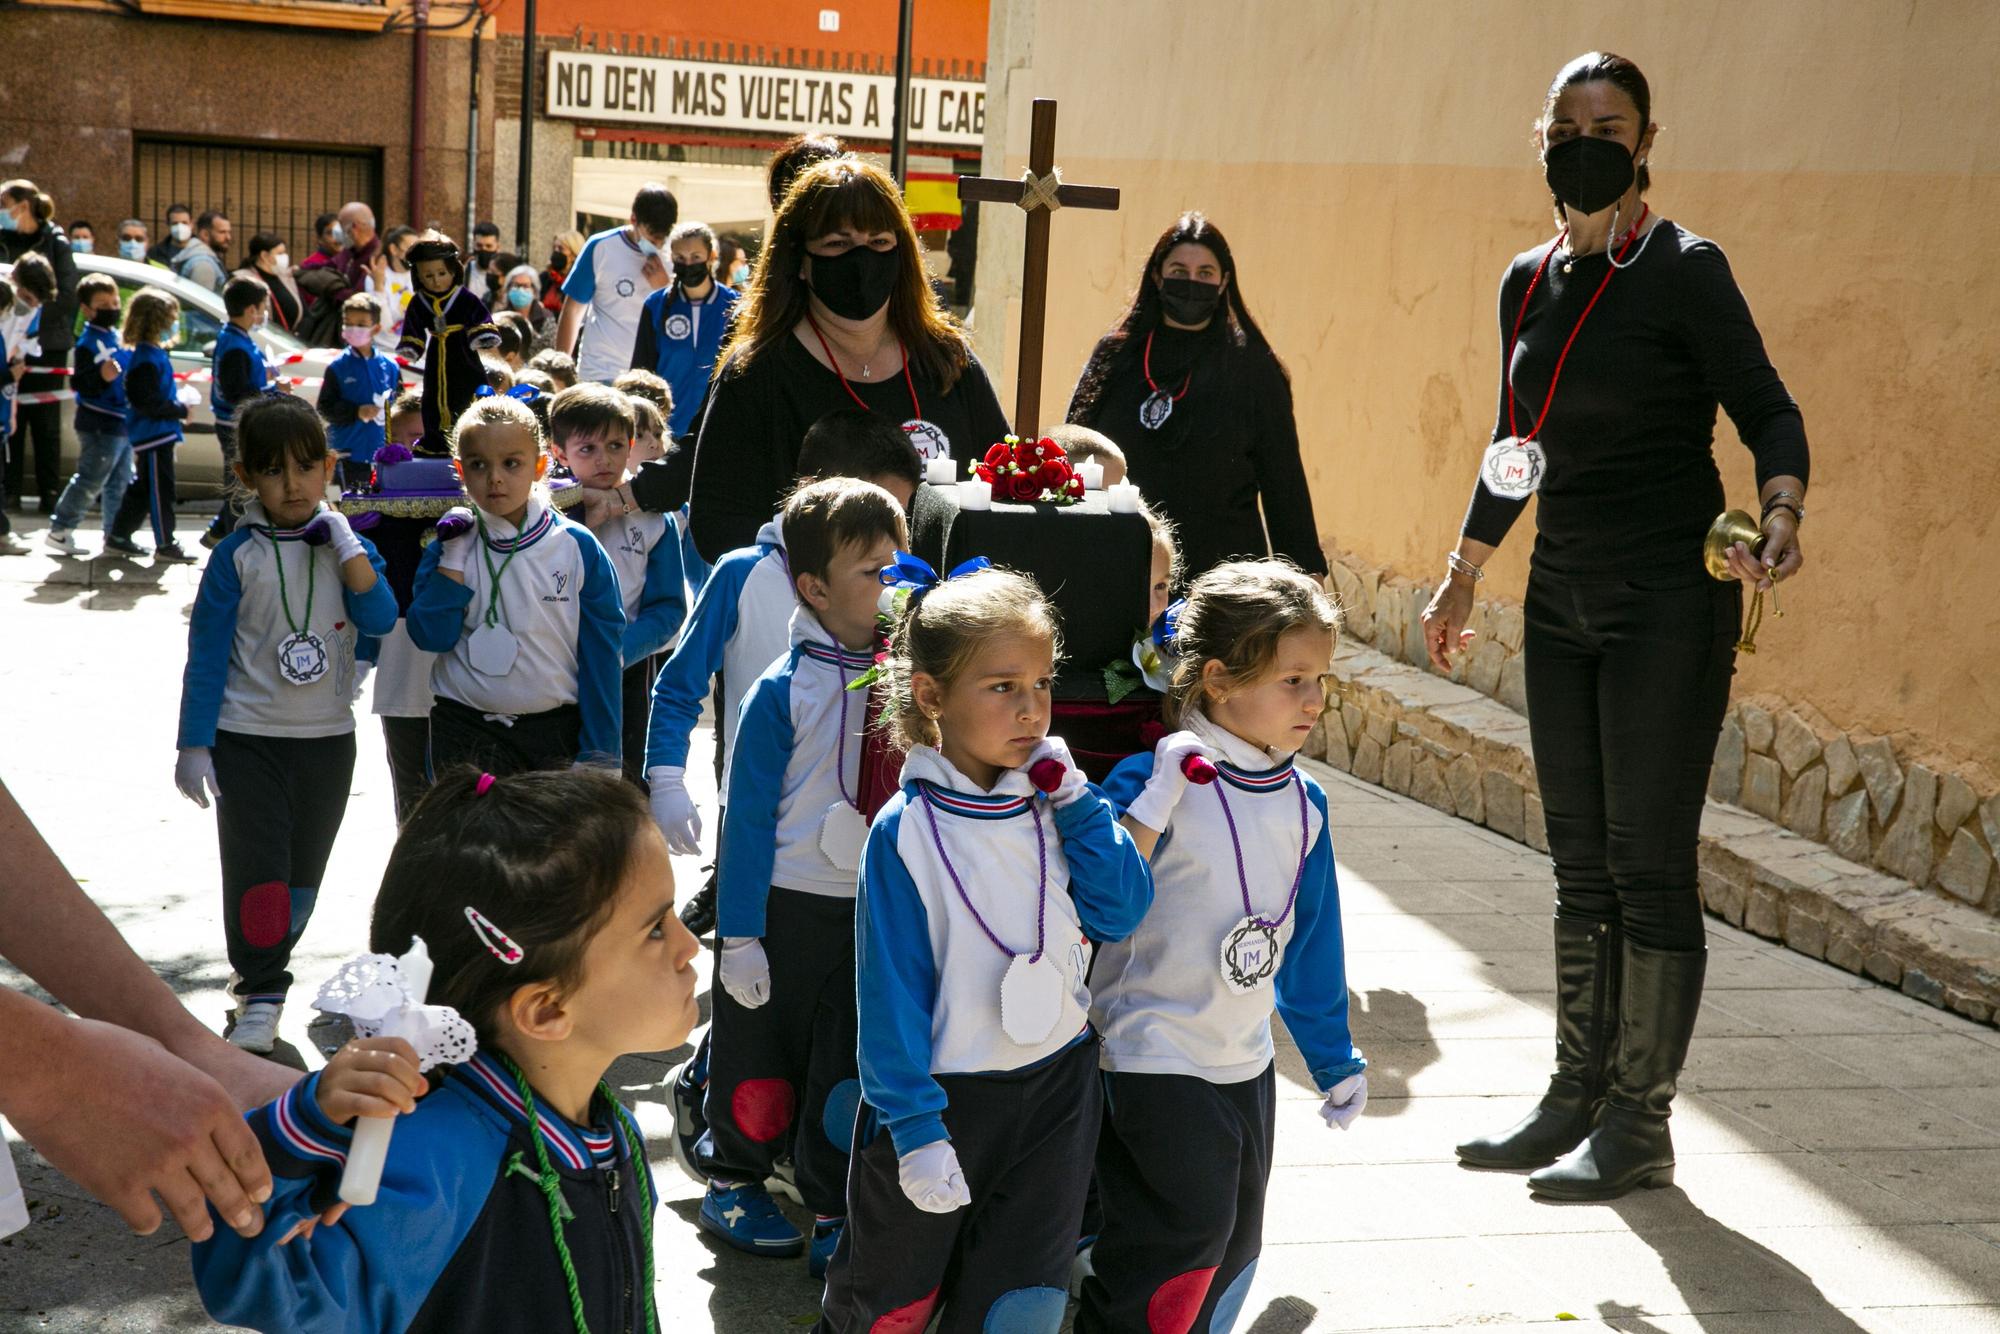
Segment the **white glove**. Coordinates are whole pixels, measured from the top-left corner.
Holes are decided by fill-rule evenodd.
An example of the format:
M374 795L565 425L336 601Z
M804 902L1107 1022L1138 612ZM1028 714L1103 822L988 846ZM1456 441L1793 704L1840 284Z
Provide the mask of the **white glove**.
M219 787L210 749L206 747L188 747L179 750L175 768L175 785L182 795L203 809L209 808L209 796L219 797Z
M436 526L441 547L437 567L463 574L469 565L472 552L479 539L476 535L476 523L472 510L460 505L449 510L441 517ZM459 537L469 537L464 541L453 541Z
M201 392L192 385L183 383L176 391L176 399L179 404L192 409L201 403Z
M1174 810L1186 789L1187 780L1182 771L1182 764L1189 755L1206 753L1207 747L1193 732L1179 731L1162 738L1156 745L1153 775L1125 813L1138 823L1157 832L1164 832Z
M759 938L753 937L725 937L722 943L718 964L718 977L725 991L745 1009L759 1008L769 1000L771 988L770 968L767 956Z
M358 698L366 684L367 680L375 665L373 661L366 659L357 659L354 686L354 696Z
M1037 763L1045 759L1054 760L1063 767L1062 778L1058 785L1046 794L1051 805L1059 808L1067 806L1084 794L1087 778L1076 764L1065 742L1059 737L1051 735L1044 738L1031 755L1027 767L1031 771Z
M700 815L684 785L684 768L677 766L655 766L647 770L652 814L663 834L671 852L678 855L694 855L698 853L702 826Z
M971 1196L955 1151L949 1140L937 1140L902 1155L898 1159L899 1182L905 1195L922 1211L943 1214L971 1204Z
M1327 1095L1320 1112L1329 1126L1346 1130L1361 1113L1367 1103L1367 1084L1365 1072L1352 1075L1339 1082Z
M365 555L361 539L354 533L348 518L344 513L334 509L323 509L313 516L303 532L304 539L310 546L331 545L338 561L343 565L355 557Z

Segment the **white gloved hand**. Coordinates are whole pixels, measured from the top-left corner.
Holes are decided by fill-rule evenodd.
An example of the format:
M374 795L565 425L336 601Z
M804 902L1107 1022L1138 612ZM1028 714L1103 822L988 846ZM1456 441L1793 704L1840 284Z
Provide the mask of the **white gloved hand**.
M321 510L313 516L304 529L303 540L312 546L331 545L338 561L343 564L354 558L365 554L361 539L354 533L347 515L331 508Z
M354 695L357 699L362 692L370 674L376 665L372 660L358 658L356 662L356 674L354 682Z
M1320 1112L1327 1125L1345 1130L1359 1117L1367 1102L1367 1084L1365 1072L1352 1075L1339 1082L1327 1095Z
M459 506L449 510L440 518L435 526L438 541L442 544L439 555L438 568L463 574L469 566L473 550L478 541L475 518L470 508ZM454 541L459 537L469 537L469 541Z
M899 1183L907 1198L922 1211L943 1214L971 1204L971 1197L956 1152L949 1140L937 1140L901 1155L898 1160Z
M210 795L220 798L219 787L210 749L206 747L188 747L179 750L175 768L175 785L182 795L203 809L208 809Z
M646 769L652 814L663 834L671 853L678 855L698 854L702 825L701 817L684 784L684 768L679 766L656 766Z
M1061 782L1046 794L1051 805L1059 808L1067 806L1083 795L1086 789L1087 778L1076 763L1062 738L1048 735L1039 744L1031 755L1027 767L1031 772L1038 761L1045 759L1053 760L1064 766Z
M176 389L176 401L184 407L193 408L199 405L201 401L201 392L192 385L183 383Z
M1153 775L1125 813L1138 823L1157 832L1164 832L1173 812L1189 783L1181 768L1188 755L1207 754L1207 747L1193 732L1179 731L1162 738L1156 745Z
M718 963L718 977L725 991L745 1009L759 1008L769 1000L771 989L770 966L760 939L755 937L725 937L722 942Z

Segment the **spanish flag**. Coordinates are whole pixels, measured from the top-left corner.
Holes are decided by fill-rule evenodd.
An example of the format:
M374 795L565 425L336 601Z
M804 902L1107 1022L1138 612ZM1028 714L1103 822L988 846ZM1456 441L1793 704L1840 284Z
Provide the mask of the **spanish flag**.
M962 224L962 207L958 191L956 175L950 173L908 172L905 186L905 204L916 230L957 230Z

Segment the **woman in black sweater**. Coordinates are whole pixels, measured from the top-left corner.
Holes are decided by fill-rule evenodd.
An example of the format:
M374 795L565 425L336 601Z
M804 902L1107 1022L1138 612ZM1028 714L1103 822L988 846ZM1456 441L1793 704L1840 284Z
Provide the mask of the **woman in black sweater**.
M1634 64L1613 54L1591 53L1567 64L1549 89L1539 130L1562 235L1515 258L1500 286L1502 377L1498 418L1447 577L1422 617L1430 659L1441 672L1460 648L1480 571L1537 489L1537 535L1524 607L1528 716L1556 881L1557 1069L1542 1103L1513 1129L1459 1145L1459 1157L1473 1167L1541 1168L1528 1181L1539 1195L1595 1200L1672 1182L1674 1160L1667 1115L1697 1016L1706 963L1697 879L1697 838L1707 779L1729 693L1744 581L1763 589L1796 572L1809 456L1800 412L1773 367L1721 250L1657 215L1643 199L1654 137L1648 83ZM1703 537L1726 502L1711 446L1719 404L1755 457L1765 539L1757 556L1739 543L1729 555L1736 582L1715 582L1703 568Z
M1118 443L1128 461L1128 479L1177 526L1188 580L1233 557L1284 556L1314 575L1326 572L1300 453L1288 375L1246 307L1225 236L1199 212L1181 216L1155 243L1126 314L1098 343L1079 378L1066 420L1098 430Z
M976 460L1009 432L1005 415L960 326L933 301L912 225L894 182L885 172L849 154L812 165L789 190L772 227L771 242L738 309L698 422L695 449L642 467L621 491L618 503L664 513L691 499L692 536L701 557L712 562L731 549L752 544L797 479L797 458L806 430L828 413L860 406L902 426L921 456Z

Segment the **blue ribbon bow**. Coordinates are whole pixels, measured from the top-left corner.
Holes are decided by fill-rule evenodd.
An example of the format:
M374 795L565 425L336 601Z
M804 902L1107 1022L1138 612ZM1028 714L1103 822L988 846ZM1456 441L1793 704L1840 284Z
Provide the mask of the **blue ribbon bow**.
M1151 629L1151 639L1155 646L1167 653L1177 653L1178 620L1186 605L1185 598L1172 602L1155 620Z
M912 611L920 599L943 582L991 568L991 562L985 557L976 557L961 563L942 579L928 562L906 551L896 550L892 564L882 568L878 577L884 586L909 590Z
M531 407L544 395L535 385L516 385L504 391L504 395ZM482 384L475 390L475 398L495 397L497 392L491 384Z

